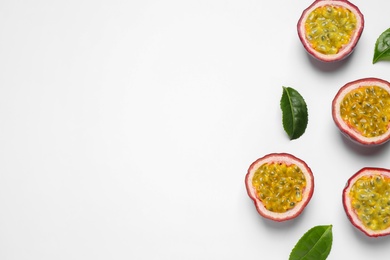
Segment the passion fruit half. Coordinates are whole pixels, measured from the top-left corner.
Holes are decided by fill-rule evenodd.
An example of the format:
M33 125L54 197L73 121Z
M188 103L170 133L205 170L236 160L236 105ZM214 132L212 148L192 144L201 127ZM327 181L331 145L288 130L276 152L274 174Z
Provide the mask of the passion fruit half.
M314 178L311 170L305 162L298 158L290 154L284 153L272 153L258 159L251 164L246 175L245 182L248 195L252 199L259 214L268 219L279 222L292 219L300 215L312 197L314 188Z
M341 131L343 133L354 141L364 145L379 145L387 142L390 138L390 83L384 80L376 78L365 78L354 81L348 83L341 88L333 99L332 106L332 114L334 122Z
M343 191L343 205L346 213L349 219L354 226L363 232L368 236L372 237L385 236L390 234L390 170L381 168L368 168L368 167L360 170L349 179L346 186Z
M352 53L360 38L364 28L364 17L357 6L345 0L316 0L307 8L303 12L297 24L298 35L303 45L307 52L317 59L326 62L330 62L342 60Z

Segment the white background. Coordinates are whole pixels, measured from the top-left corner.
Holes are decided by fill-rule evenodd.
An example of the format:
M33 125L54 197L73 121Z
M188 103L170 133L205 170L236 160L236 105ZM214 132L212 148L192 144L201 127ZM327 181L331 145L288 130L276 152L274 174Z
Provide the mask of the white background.
M237 1L207 0L128 1L122 0L18 1L2 0L0 4L0 260L105 259L287 259L292 248L305 231L316 225L333 225L334 243L328 259L378 259L390 256L390 237L375 239L367 237L352 226L346 217L341 202L341 192L348 178L364 166L389 167L390 146L386 145L375 149L366 149L353 145L342 137L331 118L331 101L340 87L349 81L372 76L390 80L390 63L371 64L376 37L390 26L388 15L390 2L354 0L365 16L366 26L354 54L339 64L321 64L307 55L297 36L296 24L302 12L312 1L274 1L252 0ZM249 166L254 160L272 152L288 152L306 161L315 175L315 191L312 199L302 215L290 222L274 223L259 216L245 190L244 177ZM309 123L305 135L291 142L282 128L279 103L283 86L290 86L299 91L306 100L309 111Z

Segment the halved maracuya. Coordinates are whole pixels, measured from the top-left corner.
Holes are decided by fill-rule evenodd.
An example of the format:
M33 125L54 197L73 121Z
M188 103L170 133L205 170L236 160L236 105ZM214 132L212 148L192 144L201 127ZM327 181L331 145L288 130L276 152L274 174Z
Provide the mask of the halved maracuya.
M381 168L371 168L367 167L360 170L349 179L346 186L343 191L343 205L346 213L351 223L357 228L363 232L368 236L372 237L385 236L390 234L390 170Z
M346 84L340 89L334 98L332 104L332 116L335 123L342 133L349 137L353 140L361 144L368 145L379 145L387 142L390 138L390 83L384 80L377 78L363 78Z
M342 60L350 54L356 46L360 38L364 28L364 17L357 6L346 0L316 0L307 8L303 12L298 22L297 27L299 37L304 47L308 53L319 60L326 62L330 62Z
M265 218L280 222L292 219L300 215L303 210L312 198L314 187L314 177L310 168L304 161L288 153L271 153L257 160L251 164L246 175L245 182L248 195L252 199L259 214Z

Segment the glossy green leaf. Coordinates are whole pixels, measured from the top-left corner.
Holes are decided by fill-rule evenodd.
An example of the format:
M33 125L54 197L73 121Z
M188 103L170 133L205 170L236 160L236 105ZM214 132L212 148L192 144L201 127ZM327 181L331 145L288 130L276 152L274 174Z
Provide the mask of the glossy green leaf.
M308 115L307 106L305 101L301 95L294 89L290 87L283 87L283 92L280 104L282 112L282 121L284 129L290 138L291 140L296 139L303 135L306 129L308 122Z
M375 44L374 55L373 59L373 63L375 63L382 60L383 61L387 60L390 61L390 28L389 28L380 35Z
M325 260L329 254L331 250L333 240L332 229L332 225L325 225L321 226L316 226L312 228L303 235L297 243L291 252L288 260Z

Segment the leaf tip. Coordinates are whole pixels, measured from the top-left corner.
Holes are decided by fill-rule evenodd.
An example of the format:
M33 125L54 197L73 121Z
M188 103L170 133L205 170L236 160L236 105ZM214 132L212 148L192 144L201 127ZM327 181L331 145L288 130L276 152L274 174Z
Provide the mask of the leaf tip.
M311 228L300 238L290 253L289 260L315 259L318 260L325 260L329 254L331 250L333 238L332 240L332 225L320 225Z

